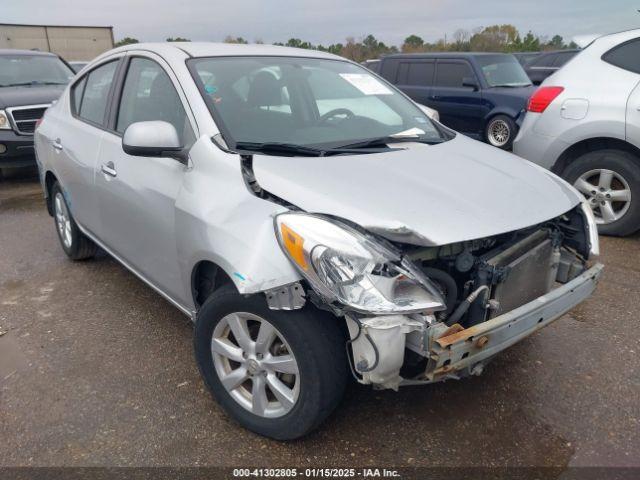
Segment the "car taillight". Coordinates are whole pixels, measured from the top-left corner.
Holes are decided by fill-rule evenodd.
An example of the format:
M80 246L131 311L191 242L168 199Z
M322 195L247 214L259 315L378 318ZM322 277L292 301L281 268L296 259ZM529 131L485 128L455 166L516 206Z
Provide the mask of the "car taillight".
M548 86L546 87L541 87L537 90L534 93L529 100L527 107L528 111L536 113L542 113L560 93L564 91L564 87L552 86Z

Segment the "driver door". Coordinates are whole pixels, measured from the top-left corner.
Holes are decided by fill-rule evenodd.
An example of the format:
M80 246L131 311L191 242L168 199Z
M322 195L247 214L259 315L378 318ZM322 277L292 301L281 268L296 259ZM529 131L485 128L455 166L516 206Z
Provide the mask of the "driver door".
M127 155L122 148L122 135L130 124L142 121L161 120L173 124L181 138L182 144L188 147L193 144L195 139L192 123L186 112L184 99L177 81L165 66L160 58L148 54L131 56L127 59L126 74L115 98L119 98L111 122L111 128L105 134L97 163L96 182L99 199L102 232L100 236L108 248L160 290L187 305L190 299L185 298L178 260L175 229L176 201L182 188L183 178L188 167L171 158L152 158Z

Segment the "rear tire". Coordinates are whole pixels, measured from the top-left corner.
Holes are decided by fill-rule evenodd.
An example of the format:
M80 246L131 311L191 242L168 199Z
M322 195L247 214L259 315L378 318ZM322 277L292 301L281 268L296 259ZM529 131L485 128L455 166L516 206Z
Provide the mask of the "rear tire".
M90 258L94 256L97 250L97 246L87 237L81 232L72 216L64 194L57 180L51 188L52 207L54 220L59 240L63 250L68 257L73 260L82 260Z
M629 235L640 229L640 159L634 155L622 150L606 149L586 153L569 164L562 173L562 177L577 188L587 199L595 214L599 233L606 235L621 236Z
M345 349L346 334L341 330L338 320L329 313L320 311L311 306L295 311L270 310L263 295L242 296L231 286L226 286L213 293L203 305L198 314L194 335L195 356L202 376L213 396L229 415L244 427L258 434L278 440L292 440L303 436L315 429L335 408L342 398L348 380L348 367ZM261 348L258 340L263 328L273 332L269 346ZM287 355L292 363L286 368L269 360ZM243 340L239 341L235 337L238 327Z
M513 142L518 132L518 128L514 120L505 115L496 115L487 122L485 129L485 140L491 145L498 148L506 150L511 150Z

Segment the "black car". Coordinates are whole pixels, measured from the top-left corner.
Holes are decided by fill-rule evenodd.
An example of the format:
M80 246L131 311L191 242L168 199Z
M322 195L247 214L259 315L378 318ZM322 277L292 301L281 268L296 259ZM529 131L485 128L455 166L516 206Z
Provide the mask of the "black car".
M539 85L549 76L554 73L575 56L580 50L576 49L574 50L564 50L544 52L531 60L524 67L527 74L534 85Z
M499 148L509 149L523 120L526 103L535 89L517 59L509 54L477 53L422 53L418 54L400 54L387 56L380 60L380 75L397 86L415 101L438 111L442 123L451 128L474 138L486 141Z
M41 118L48 106L59 97L66 85L74 75L73 70L59 57L53 53L25 50L0 49L0 169L36 165L33 144L33 135L37 121Z

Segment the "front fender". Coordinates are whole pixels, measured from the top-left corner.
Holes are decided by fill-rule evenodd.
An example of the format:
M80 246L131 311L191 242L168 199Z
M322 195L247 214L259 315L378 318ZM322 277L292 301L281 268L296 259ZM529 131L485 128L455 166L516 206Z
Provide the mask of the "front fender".
M288 211L286 207L257 197L248 190L243 179L239 155L222 152L206 137L202 137L190 151L194 166L185 176L184 184L176 204L177 249L184 289L184 301L192 306L191 277L194 267L203 260L211 261L224 270L241 294L250 294L294 282L301 278L278 244L273 225L273 217L280 212Z

